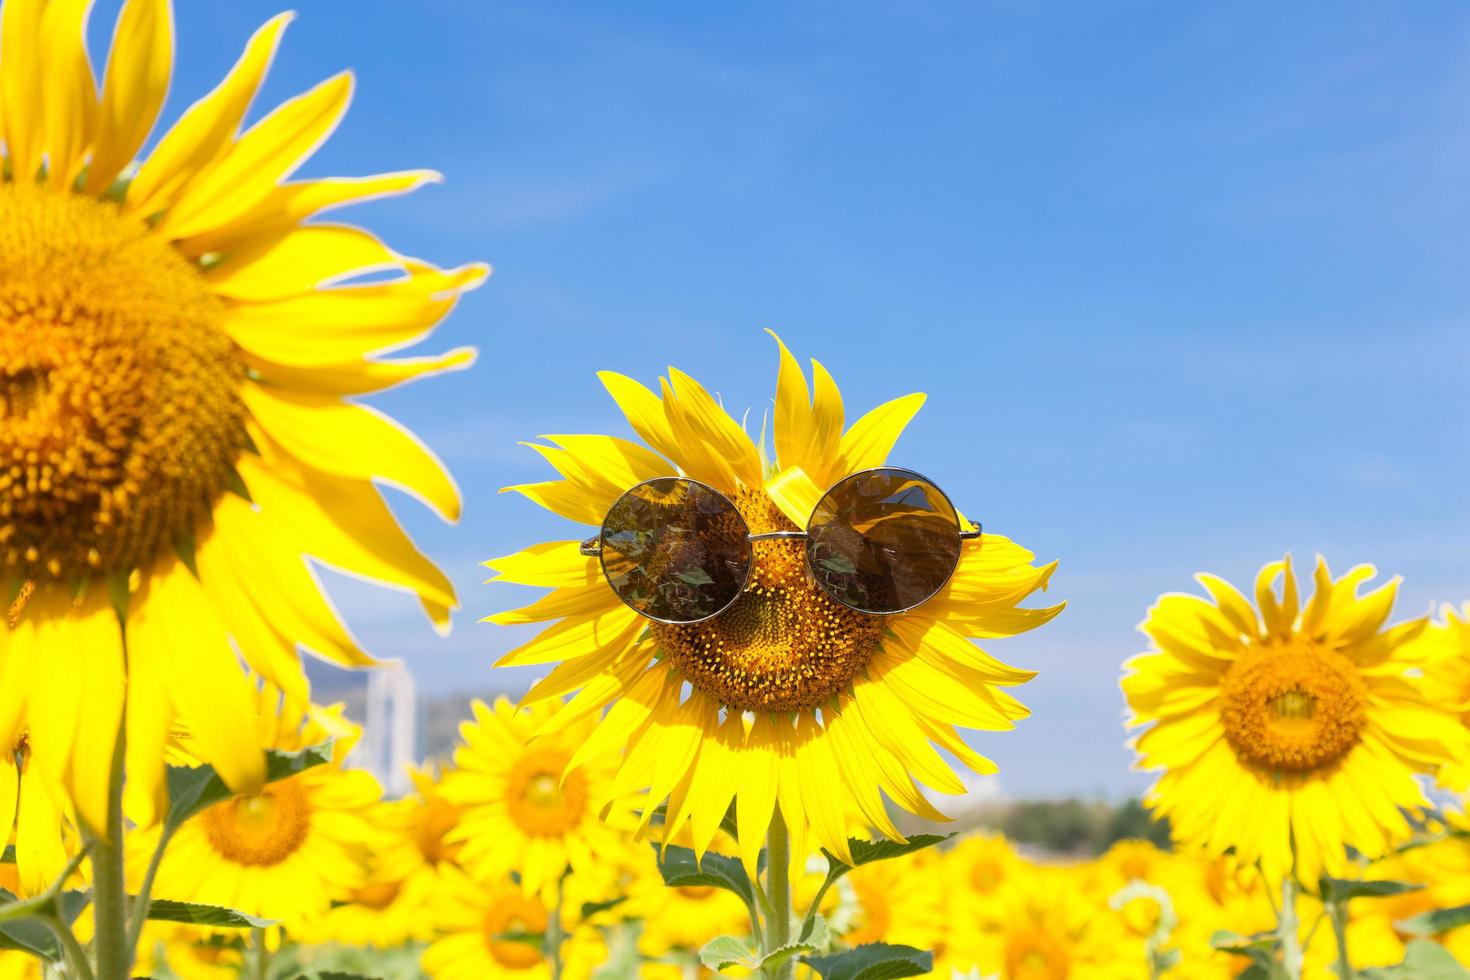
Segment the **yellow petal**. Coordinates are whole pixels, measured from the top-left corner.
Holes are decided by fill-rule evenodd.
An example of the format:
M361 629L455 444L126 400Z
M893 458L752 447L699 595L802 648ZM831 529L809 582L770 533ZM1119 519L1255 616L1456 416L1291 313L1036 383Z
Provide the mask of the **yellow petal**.
M41 893L57 879L68 861L61 830L63 818L63 803L56 798L56 790L44 780L38 772L29 771L22 780L16 823L16 863L22 894L36 895Z
M42 99L43 76L41 70L41 26L44 6L41 0L7 0L0 9L0 93L3 97L3 119L5 125L6 161L15 181L25 181L35 176L41 167L46 122Z
M765 331L778 343L780 361L773 419L773 437L778 465L785 467L798 466L805 467L809 463L808 436L811 422L812 406L805 376L798 362L777 334L769 329Z
M277 444L304 466L353 480L370 481L380 478L411 493L433 508L447 521L458 521L461 507L459 491L441 461L408 430L371 407L343 402L336 397L274 389L247 382L239 392L253 418Z
M105 73L92 157L87 171L86 190L93 195L106 192L119 172L131 162L151 130L167 92L173 57L173 30L171 4L166 0L127 0L120 12Z
M229 642L228 634L203 588L183 563L169 558L145 578L145 588L136 599L127 624L129 652L142 647L154 651L163 667L162 676L173 709L188 731L197 755L215 768L224 782L237 794L255 793L265 780L264 757L254 738L241 737L243 732L254 732L258 723L255 691Z
M440 182L443 177L434 171L416 170L389 173L359 178L326 178L281 184L245 212L228 223L179 241L176 247L193 258L209 253L227 253L247 242L276 235L295 226L308 217L337 207L411 192L427 184Z
M296 228L277 235L258 239L209 267L205 274L214 292L229 299L251 302L278 300L309 293L336 280L399 268L399 257L370 233L350 226L321 224Z
M41 45L45 62L43 95L49 175L52 186L59 190L69 190L83 167L95 124L97 105L95 83L85 45L86 26L92 0L53 0L47 6L41 23Z
M186 238L233 222L264 198L326 139L347 109L353 86L351 73L343 72L278 107L243 135L229 149L192 178L157 227L158 234L175 239Z
M492 559L484 563L498 574L491 580L513 584L553 588L588 585L601 580L601 573L596 559L581 555L579 541L561 541L541 543L508 556Z
M20 771L14 760L14 752L0 753L0 837L9 840L16 822L19 787Z
M732 783L739 787L736 804L739 853L748 874L755 880L760 851L764 843L776 802L778 777L775 754L772 748L762 740L747 738L745 745L736 754L729 776Z
M658 396L635 380L614 372L602 371L597 375L636 433L652 448L682 466L680 448L671 428L662 402Z
M841 394L835 381L825 367L814 359L812 363L813 373L813 403L808 440L808 465L818 482L830 485L839 479L838 468L845 417Z
M806 528L824 492L805 470L796 465L782 470L767 481L765 489L768 495L787 518L800 529Z
M682 419L701 442L717 455L737 480L747 486L759 486L763 477L758 452L750 438L733 419L698 382L676 369L670 368L669 378L677 400L673 407L666 397L665 406L676 434L680 428L674 419Z
M281 35L295 15L289 12L275 16L252 35L239 59L225 78L214 90L191 105L152 151L129 186L124 204L125 209L146 217L167 209L175 203L190 180L217 157L234 138L272 60Z
M838 463L834 477L839 478L861 470L883 465L901 433L924 403L926 396L918 392L891 401L879 406L862 416L841 438Z
M277 458L261 462L246 454L236 464L252 497L303 553L348 573L415 592L437 628L447 629L450 609L458 606L452 583L411 543L373 485L313 470L295 468ZM257 429L256 445L268 443L268 437Z
M288 389L342 396L376 393L428 375L465 369L473 365L477 357L476 349L469 347L459 347L440 355L387 359L355 359L306 367L291 367L264 360L242 351L242 359L264 382Z
M393 282L325 289L281 300L242 304L232 308L223 325L228 336L253 355L278 364L300 367L331 365L420 340L453 307L460 294L483 283L487 270L483 265L470 265L446 272L420 263L406 263L409 275Z
M377 662L352 637L309 567L300 545L282 533L269 518L235 495L224 496L216 505L213 530L198 545L197 561L201 579L211 590L225 619L244 647L246 631L256 639L247 648L258 651L261 664L275 664L271 669L257 665L258 670L294 697L306 694L293 683L300 671L296 645L301 643L323 658L345 666L374 666Z

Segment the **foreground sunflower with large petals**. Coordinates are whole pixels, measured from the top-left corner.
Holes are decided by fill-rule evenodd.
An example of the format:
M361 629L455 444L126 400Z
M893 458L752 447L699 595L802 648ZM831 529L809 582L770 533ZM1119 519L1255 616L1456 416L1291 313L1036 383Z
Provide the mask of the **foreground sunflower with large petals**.
M1204 846L1217 854L1231 850L1246 866L1258 862L1273 882L1294 870L1301 881L1315 883L1319 873L1341 874L1347 867L1347 846L1374 857L1412 833L1404 811L1429 805L1415 774L1432 774L1448 761L1470 754L1470 737L1451 705L1432 700L1406 643L1425 627L1423 618L1385 628L1398 589L1397 578L1362 596L1357 589L1376 573L1364 564L1335 580L1321 558L1314 573L1315 594L1303 605L1289 560L1266 564L1256 580L1257 609L1232 585L1210 574L1197 576L1212 600L1185 594L1163 595L1140 627L1158 650L1129 660L1123 683L1135 726L1150 726L1135 742L1141 768L1163 770L1147 801L1170 821L1176 841Z
M762 839L776 812L783 818L796 855L806 854L809 838L849 861L848 818L854 813L889 837L899 838L881 794L914 814L942 820L914 780L955 795L965 786L936 750L942 748L978 773L996 769L965 742L956 726L1005 731L1028 711L1004 689L1030 679L1034 672L1003 665L970 641L1019 633L1050 621L1062 608L1022 609L1017 604L1046 585L1055 565L1031 565L1033 554L1003 537L989 533L966 542L952 578L934 598L909 613L869 616L838 604L808 581L800 542L787 539L755 543L752 585L724 613L690 626L650 623L622 603L575 540L546 543L489 563L501 581L554 589L532 606L491 617L498 624L553 623L500 661L501 666L562 662L525 695L530 703L578 692L540 731L561 731L608 710L570 760L572 770L605 754L623 754L609 794L647 792L646 820L667 799L666 834L691 826L693 849L702 854L733 801L737 813L741 857L753 875ZM560 479L511 488L564 518L597 526L619 495L649 478L683 475L714 487L732 500L752 533L802 529L823 491L850 474L882 464L924 397L912 394L876 408L844 431L843 401L829 373L814 361L814 399L800 365L783 344L774 405L774 461L697 381L672 368L658 395L627 377L605 371L600 379L645 445L603 435L556 435L533 447L560 473Z
M290 15L274 18L252 37L230 74L159 139L147 159L133 164L164 103L173 54L172 10L167 0L126 0L98 91L85 42L88 2L6 0L0 18L0 104L5 156L0 192L0 459L0 586L15 603L12 628L0 631L0 744L13 745L28 731L35 765L70 796L84 822L101 829L106 821L112 755L124 714L131 807L145 823L162 807L164 742L179 723L232 788L248 794L265 778L261 749L237 734L254 726L255 700L235 653L300 704L308 699L297 644L345 666L370 663L324 596L306 558L417 594L436 625L443 627L456 600L449 581L405 536L373 483L382 479L412 491L449 521L459 516L458 491L441 465L408 431L353 398L470 362L471 350L436 357L383 359L376 353L420 339L487 270L478 264L448 271L399 255L364 230L306 220L342 204L409 191L434 177L425 171L287 182L289 176L333 130L348 106L353 78L341 73L241 128Z

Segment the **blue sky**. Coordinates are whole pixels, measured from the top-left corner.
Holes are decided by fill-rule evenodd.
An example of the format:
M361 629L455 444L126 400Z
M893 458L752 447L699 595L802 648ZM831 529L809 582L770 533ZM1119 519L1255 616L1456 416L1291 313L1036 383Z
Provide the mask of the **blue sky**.
M1470 8L1450 3L1294 7L1271 4L567 4L313 0L289 31L258 111L346 66L359 74L349 119L302 173L324 176L432 166L447 180L410 197L342 212L404 251L446 264L485 259L497 270L425 347L480 346L477 367L376 399L441 453L465 490L465 520L449 529L407 498L394 496L404 522L460 584L464 608L449 639L436 638L410 601L334 578L333 593L370 650L407 660L426 691L523 689L531 675L488 667L524 634L475 621L528 595L482 584L481 559L580 531L497 489L547 472L517 441L548 432L626 432L593 374L607 367L650 381L672 363L758 417L774 392L775 350L761 328L776 327L800 357L819 357L841 383L851 416L887 398L922 389L930 400L893 458L933 476L967 511L1061 565L1052 591L1071 605L1050 627L988 648L1042 673L1020 693L1036 713L1013 734L976 736L1009 793L1124 792L1144 785L1122 743L1119 663L1144 645L1134 628L1158 593L1189 588L1197 569L1244 581L1288 549L1304 564L1320 550L1340 569L1363 560L1405 577L1400 613L1418 615L1434 600L1470 598ZM179 53L169 118L216 83L273 3L188 3L178 11ZM93 30L105 37L115 4L103 4Z

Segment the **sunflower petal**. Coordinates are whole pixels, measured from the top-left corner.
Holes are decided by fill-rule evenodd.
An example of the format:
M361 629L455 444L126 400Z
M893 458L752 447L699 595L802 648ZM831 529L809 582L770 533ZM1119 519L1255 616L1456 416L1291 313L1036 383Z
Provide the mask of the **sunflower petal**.
M281 36L295 15L287 11L273 18L252 35L239 59L225 78L213 91L191 105L152 151L129 186L124 207L145 217L166 210L176 202L191 180L220 155L234 138L272 60Z
M106 192L117 175L132 161L151 130L167 93L173 58L173 29L171 4L166 0L126 0L118 18L111 50L105 71L92 157L87 170L86 191L97 195Z

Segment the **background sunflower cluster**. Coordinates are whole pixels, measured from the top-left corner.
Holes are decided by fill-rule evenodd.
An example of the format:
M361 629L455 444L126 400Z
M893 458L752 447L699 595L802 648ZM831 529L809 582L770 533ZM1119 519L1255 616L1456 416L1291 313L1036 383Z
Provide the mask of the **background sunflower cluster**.
M1039 724L1018 695L1037 674L987 649L1052 624L1066 603L1044 601L1057 568L918 475L901 439L926 399L914 392L857 412L824 363L803 364L774 332L775 395L747 412L676 367L651 384L604 370L607 415L628 435L559 432L525 444L551 471L509 488L567 533L487 561L497 587L541 590L533 601L486 617L518 637L497 665L539 673L520 700L474 701L451 756L411 772L412 791L390 794L352 756L364 733L343 706L317 703L304 655L347 669L379 667L328 597L323 569L407 596L442 633L460 602L453 583L407 532L381 490L404 489L449 525L461 517L460 488L418 436L364 400L407 382L471 366L475 350L408 355L490 271L480 262L441 269L328 214L343 206L414 191L438 177L420 169L359 177L297 177L345 115L355 82L343 72L252 116L291 14L260 25L220 82L159 127L174 70L176 10L168 0L121 0L105 61L92 61L91 0L5 0L0 6L0 522L0 979L522 977L532 980L722 975L860 980L911 977L1449 980L1470 977L1470 606L1398 620L1399 578L1377 583L1374 567L1268 562L1249 589L1200 573L1199 591L1162 594L1139 625L1150 647L1121 666L1130 751L1155 780L1143 803L1167 830L1083 857L1019 845L992 833L944 834L940 796L960 797L999 768L970 738ZM636 566L638 589L700 590L738 552L742 586L702 617L657 617L617 585L607 518L637 487L718 508L731 550L694 560L712 541L681 525L678 571ZM816 524L838 488L898 475L880 506L827 509L870 570L835 550L819 561Z

